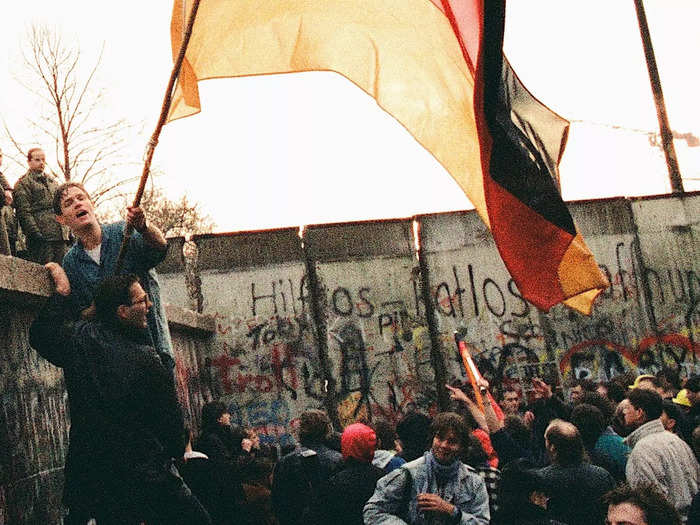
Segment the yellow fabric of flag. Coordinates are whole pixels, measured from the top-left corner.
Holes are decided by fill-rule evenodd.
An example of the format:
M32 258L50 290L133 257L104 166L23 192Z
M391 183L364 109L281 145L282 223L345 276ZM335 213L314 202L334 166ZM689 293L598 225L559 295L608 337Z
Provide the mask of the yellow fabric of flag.
M380 106L398 120L448 171L467 195L488 226L488 217L485 208L479 149L473 105L474 81L449 22L441 10L429 0L202 0L172 103L169 120L185 117L201 111L197 81L216 78L310 71L334 71L344 76L374 98ZM171 31L174 58L179 51L190 3L183 5L183 0L175 0Z
M487 92L476 59L485 42L502 52L499 38L484 39L485 20L503 23L504 12L488 18L483 9L496 5L479 0L202 0L173 97L169 121L200 112L198 82L206 79L313 71L332 71L341 74L371 96L444 166L472 202L484 223L490 228L503 259L524 297L544 310L561 301L580 312L590 313L593 301L607 283L555 190L557 213L547 215L531 206L541 201L537 186L521 174L517 156L498 166L498 170L510 170L506 182L493 180L492 147L513 139L500 128L497 141L492 142L493 120L485 119L484 93L489 96L491 110L499 104L493 86ZM175 0L171 28L173 57L178 55L192 0ZM551 136L545 123L542 138L555 145L552 163L542 162L547 171L536 175L554 178L564 139ZM541 122L549 110L543 106L537 117ZM519 147L499 151L519 154ZM560 217L571 226L561 230ZM524 91L518 80L515 87Z

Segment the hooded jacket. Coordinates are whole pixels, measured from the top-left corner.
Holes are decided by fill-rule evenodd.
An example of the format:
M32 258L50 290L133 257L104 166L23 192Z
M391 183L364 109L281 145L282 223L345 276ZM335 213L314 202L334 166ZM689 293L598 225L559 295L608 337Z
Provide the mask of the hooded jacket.
M634 488L642 483L652 483L657 486L685 520L693 497L698 491L698 482L700 478L700 467L690 447L676 435L665 430L660 419L654 419L643 424L629 435L624 441L632 448L626 466L626 475L628 483Z

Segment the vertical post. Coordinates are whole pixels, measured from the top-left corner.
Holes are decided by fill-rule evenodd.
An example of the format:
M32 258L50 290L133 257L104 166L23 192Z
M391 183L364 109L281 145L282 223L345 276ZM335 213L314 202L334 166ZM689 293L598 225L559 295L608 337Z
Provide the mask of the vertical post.
M425 309L426 320L428 325L431 348L430 353L431 363L435 376L435 381L438 411L448 411L450 404L449 396L445 387L447 380L447 370L444 359L438 326L431 298L430 287L429 270L423 252L424 240L420 222L418 220L417 225L417 231L414 230L414 235L418 236L418 244L416 252L419 266L421 294Z
M306 270L307 284L310 295L310 305L314 338L317 346L319 361L326 388L325 396L323 402L328 416L334 428L338 431L342 430L337 408L336 387L336 381L332 373L332 363L328 353L326 319L323 311L324 295L316 269L315 261L312 255L312 251L309 246L309 240L305 233L301 240Z
M651 85L656 107L661 134L663 147L670 178L672 193L683 193L684 189L673 142L673 138L667 115L659 76L643 3L643 0L634 0L641 36Z

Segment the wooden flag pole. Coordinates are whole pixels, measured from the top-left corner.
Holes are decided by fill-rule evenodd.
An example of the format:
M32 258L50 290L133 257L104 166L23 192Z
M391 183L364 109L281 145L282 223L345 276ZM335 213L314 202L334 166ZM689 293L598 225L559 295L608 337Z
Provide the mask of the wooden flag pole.
M683 183L673 141L673 135L666 110L662 88L644 7L642 0L634 0L649 76L657 113L663 149L665 155L672 193L680 194L684 193Z
M194 0L190 13L187 26L183 38L177 58L173 67L165 95L159 119L154 132L148 143L141 178L132 206L136 207L140 205L147 180L150 173L150 168L155 148L157 144L160 133L166 121L168 113L170 109L175 83L179 75L184 58L191 35L197 12L201 0ZM116 264L115 274L119 274L122 269L124 259L133 230L133 226L127 225L121 245Z
M460 337L458 333L455 333L455 339L466 370L475 395L477 404L482 413L485 412L485 408L484 403L478 383L481 378L481 374L473 361L469 348L466 342Z

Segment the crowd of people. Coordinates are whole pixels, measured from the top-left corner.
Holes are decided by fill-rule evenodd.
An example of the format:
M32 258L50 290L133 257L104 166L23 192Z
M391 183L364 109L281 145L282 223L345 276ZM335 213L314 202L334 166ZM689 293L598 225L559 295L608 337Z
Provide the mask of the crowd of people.
M469 385L446 385L454 404L451 411L430 416L416 411L405 415L395 426L387 420L354 422L337 434L323 410L309 410L301 414L297 443L291 451L263 445L253 429L233 425L224 403L212 401L203 408L201 432L194 449L180 461L184 480L210 511L215 523L256 523L285 525L338 524L389 524L604 525L700 524L700 499L698 495L700 438L700 375L688 378L682 388L677 376L666 369L659 377L645 374L634 379L625 375L603 384L581 379L571 386L569 402L542 380L533 379L528 403L519 390L505 389L496 403L486 382L479 383L485 407L479 408ZM228 473L191 479L189 457L208 464L211 470ZM221 486L211 487L212 480L229 480Z
M0 253L10 252L7 203L13 205L27 239L28 258L46 264L57 290L32 323L29 342L43 357L64 370L71 412L70 442L65 467L64 502L69 510L64 523L82 525L96 518L98 524L257 524L268 525L375 524L616 525L700 525L699 467L700 439L700 375L681 380L677 368L630 378L626 373L602 384L582 379L569 386L569 400L545 381L534 377L525 397L519 388L501 388L496 401L487 382L481 380L477 397L470 383L445 385L454 404L449 411L428 415L413 410L398 421L359 420L336 432L325 412L313 408L300 414L297 442L282 449L262 443L255 429L232 424L227 405L217 400L202 407L200 429L186 428L174 386L172 346L153 268L165 257L168 243L139 207L127 209L126 222L100 225L86 189L74 181L58 186L44 172L44 151L35 147L27 153L29 169L12 190L0 175ZM127 224L134 228L121 275L114 275L117 258ZM68 250L67 231L75 242Z

